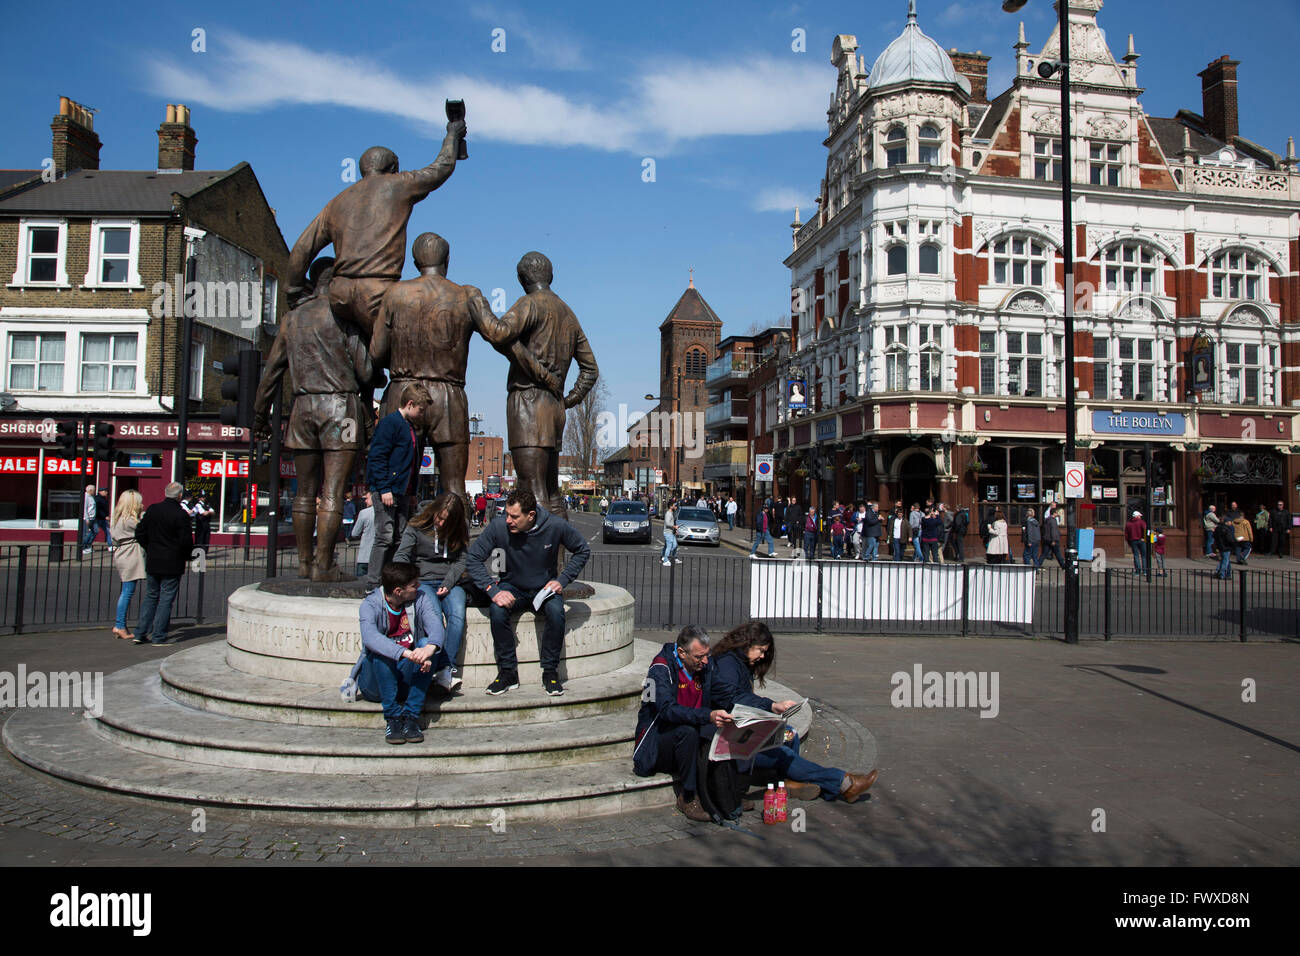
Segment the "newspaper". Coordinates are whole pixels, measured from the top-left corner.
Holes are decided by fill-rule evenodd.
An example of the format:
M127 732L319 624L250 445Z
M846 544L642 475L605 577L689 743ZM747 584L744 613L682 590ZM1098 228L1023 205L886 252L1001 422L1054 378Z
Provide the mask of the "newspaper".
M781 746L784 741L788 720L808 703L805 697L780 716L761 709L738 704L733 706L731 713L734 723L719 728L712 740L709 755L710 761L746 760L761 752Z

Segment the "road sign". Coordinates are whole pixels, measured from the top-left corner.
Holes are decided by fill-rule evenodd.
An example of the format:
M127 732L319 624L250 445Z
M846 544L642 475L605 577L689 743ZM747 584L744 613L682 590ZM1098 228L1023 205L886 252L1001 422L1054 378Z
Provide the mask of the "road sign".
M637 483L635 479L623 479L623 491L629 493L635 493L637 489Z
M433 448L426 446L424 449L419 470L419 474L424 475L432 475L436 473Z
M756 480L761 481L772 481L774 465L774 456L769 454L760 454L756 456Z
M1066 498L1084 498L1085 467L1083 462L1066 462L1064 488Z

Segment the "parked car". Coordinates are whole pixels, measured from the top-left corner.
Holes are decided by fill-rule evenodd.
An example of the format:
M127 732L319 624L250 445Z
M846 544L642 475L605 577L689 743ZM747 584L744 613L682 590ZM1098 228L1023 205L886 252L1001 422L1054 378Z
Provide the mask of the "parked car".
M717 518L708 508L690 507L680 507L678 515L678 527L677 538L679 543L693 542L706 544L716 547L720 546L720 528Z
M612 503L603 521L603 542L608 543L612 540L632 540L647 544L651 542L651 534L650 517L646 505L640 501L620 500Z

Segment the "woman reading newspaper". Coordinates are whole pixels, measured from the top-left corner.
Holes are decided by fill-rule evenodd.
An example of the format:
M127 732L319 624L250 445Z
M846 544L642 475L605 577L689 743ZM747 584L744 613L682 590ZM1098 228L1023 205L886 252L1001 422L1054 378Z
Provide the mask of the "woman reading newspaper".
M753 683L756 678L761 689L765 684L765 676L776 660L773 634L764 623L751 620L729 631L712 650L715 669L712 690L713 707L730 711L737 705L784 715L798 708L801 702L791 701L776 702L753 693ZM820 796L827 800L842 799L853 803L875 783L879 771L874 769L864 775L821 766L799 756L800 737L791 731L789 740L781 746L757 753L753 758L754 780L785 780L788 793L795 798L807 800Z

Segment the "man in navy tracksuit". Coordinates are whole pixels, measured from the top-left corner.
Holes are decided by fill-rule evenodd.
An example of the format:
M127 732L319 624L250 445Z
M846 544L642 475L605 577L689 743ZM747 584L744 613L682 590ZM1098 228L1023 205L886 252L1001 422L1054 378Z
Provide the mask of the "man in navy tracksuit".
M379 423L369 448L367 464L367 483L371 493L374 510L374 540L365 581L368 589L378 588L380 581L380 573L385 563L391 560L410 513L410 498L417 476L420 457L416 434L412 422L419 421L430 400L426 389L421 384L411 383L403 387L398 410L384 417Z
M591 553L585 537L567 521L544 510L539 512L534 493L518 489L507 496L504 513L485 528L468 550L467 570L475 585L490 598L489 613L498 673L486 693L498 696L519 686L515 638L510 618L513 609L531 608L540 591L548 591L553 595L545 600L539 610L546 622L539 655L544 689L551 697L564 694L558 671L564 641L565 615L561 591L580 574ZM499 581L494 581L487 564L495 550L505 557ZM557 574L558 554L561 545L571 554L562 573Z
M637 776L648 777L660 772L670 773L679 789L676 808L690 820L710 823L710 817L698 800L697 758L701 742L711 737L714 728L733 722L729 713L720 709L710 710L714 672L710 665L708 635L702 628L688 626L680 632L675 643L667 643L653 660L644 684L643 702L638 715L633 763Z

